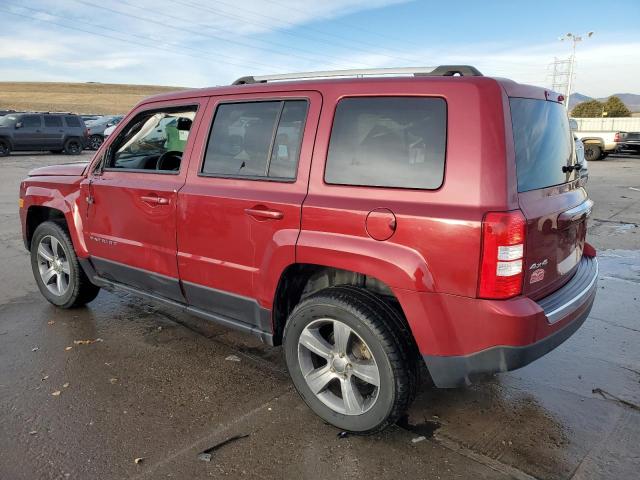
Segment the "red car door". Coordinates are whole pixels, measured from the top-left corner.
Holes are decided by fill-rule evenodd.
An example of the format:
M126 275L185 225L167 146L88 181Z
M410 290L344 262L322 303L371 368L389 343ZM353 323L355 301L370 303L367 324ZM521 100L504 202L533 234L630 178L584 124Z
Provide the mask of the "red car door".
M196 153L190 165L187 183L178 193L178 267L188 304L194 309L212 313L239 326L271 333L269 311L280 274L286 266L295 262L295 247L300 228L301 206L306 195L313 143L321 106L321 96L318 92L296 91L284 93L275 92L225 96L212 99L203 120L205 124L213 125L197 143L204 151Z
M177 301L184 301L179 284L176 257L176 227L177 193L185 182L195 129L207 100L188 99L176 103L147 105L132 114L124 126L101 151L104 164L89 175L82 191L88 192L87 227L85 231L85 240L91 261L98 274L109 280L124 284ZM168 133L170 128L178 128L182 143L172 142Z

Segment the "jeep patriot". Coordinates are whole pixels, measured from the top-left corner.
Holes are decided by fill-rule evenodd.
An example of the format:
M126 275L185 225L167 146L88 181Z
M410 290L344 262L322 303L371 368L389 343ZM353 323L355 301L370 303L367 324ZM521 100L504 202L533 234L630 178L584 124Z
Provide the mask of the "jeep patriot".
M122 289L257 336L270 345L282 345L287 368L301 397L316 414L340 429L363 434L378 431L398 420L412 400L423 365L437 388L466 386L484 374L516 370L552 350L574 333L587 318L595 296L598 269L594 248L584 241L591 205L581 177L566 112L557 93L507 80L484 77L470 66L444 66L436 68L324 72L239 78L232 86L166 93L143 100L121 121L90 162L37 168L21 183L19 204L24 240L38 287L47 300L64 309L92 302L101 288Z

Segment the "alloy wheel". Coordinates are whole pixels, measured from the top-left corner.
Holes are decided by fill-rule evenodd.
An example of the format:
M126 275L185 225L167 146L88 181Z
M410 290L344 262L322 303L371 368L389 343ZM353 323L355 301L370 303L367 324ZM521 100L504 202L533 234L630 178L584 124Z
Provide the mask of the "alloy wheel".
M40 240L37 251L37 259L40 276L43 283L51 293L57 296L61 296L65 294L69 287L70 279L70 268L68 260L63 248L59 241L51 235L47 235Z
M305 327L298 340L298 360L301 372L308 386L317 398L333 411L346 415L361 415L370 409L377 401L380 384L380 373L376 362L367 344L346 323L333 319L326 318L315 320Z

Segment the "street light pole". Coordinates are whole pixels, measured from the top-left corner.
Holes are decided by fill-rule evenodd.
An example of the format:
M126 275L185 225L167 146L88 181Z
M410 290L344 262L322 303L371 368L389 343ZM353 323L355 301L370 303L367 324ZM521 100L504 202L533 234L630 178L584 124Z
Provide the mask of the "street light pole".
M572 40L572 54L570 60L569 75L567 84L566 97L565 95L566 100L565 107L568 112L569 108L570 96L572 92L572 86L574 71L576 48L577 43L583 40L583 36L587 35L586 38L590 38L594 33L593 31L588 32L588 33L580 35L576 35L572 33L568 33L558 39L562 41L567 40Z

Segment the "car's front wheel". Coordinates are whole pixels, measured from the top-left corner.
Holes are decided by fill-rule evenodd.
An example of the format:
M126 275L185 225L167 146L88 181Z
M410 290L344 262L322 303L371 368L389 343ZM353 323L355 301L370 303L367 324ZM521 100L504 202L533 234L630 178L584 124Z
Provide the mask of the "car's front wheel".
M43 296L51 303L62 308L70 308L83 305L93 300L99 294L99 288L91 283L79 264L69 235L61 226L54 222L44 222L36 228L31 243L31 265L36 282Z
M325 289L305 299L294 310L286 323L283 344L286 364L296 389L310 408L324 420L343 430L361 434L374 433L397 421L406 410L414 395L417 378L415 352L404 330L397 326L402 322L397 311L381 298L365 290L346 286Z
M89 148L92 150L98 150L102 144L104 140L103 136L99 135L92 135L89 139Z

